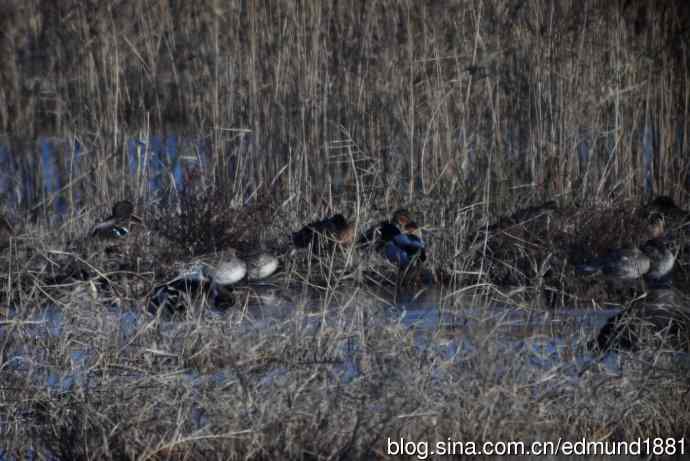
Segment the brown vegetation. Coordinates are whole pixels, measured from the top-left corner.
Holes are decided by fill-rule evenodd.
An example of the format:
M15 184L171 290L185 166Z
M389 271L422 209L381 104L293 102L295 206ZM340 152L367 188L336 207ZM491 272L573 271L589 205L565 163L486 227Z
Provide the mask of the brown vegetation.
M516 349L507 345L499 328L510 321L491 315L497 292L530 309L633 299L637 287L612 288L600 280L573 278L573 265L612 246L639 243L648 211L662 211L680 248L675 277L678 288L688 287L687 213L664 200L643 208L648 194L666 194L682 205L687 202L690 167L690 56L687 43L690 9L685 2L519 1L352 1L293 2L6 0L0 18L0 140L11 155L0 152L1 214L0 233L0 456L30 453L67 459L113 458L366 459L381 453L386 435L431 440L590 438L621 441L652 434L681 437L690 434L687 368L662 346L643 346L613 375L597 359L582 367L580 349L596 335L593 326L569 325L556 364L540 367L533 337ZM335 243L317 254L291 253L290 235L315 219L342 213L358 233L402 207L407 208L428 242L426 268L443 291L442 312L462 313L469 292L481 315L428 330L406 327L379 299L399 294L398 272L375 253ZM286 309L265 319L254 301L264 295L251 283L233 290L234 308L214 316L204 294L192 298L176 323L145 313L154 288L174 278L184 262L233 247L248 248L259 245L281 256L282 271L272 282ZM131 200L146 226L116 242L86 238L116 200ZM155 152L152 135L179 134L176 158ZM43 135L57 153L49 159L35 143ZM56 334L46 313L54 308L62 318ZM53 169L60 185L48 188L43 179ZM56 220L57 204L67 210Z

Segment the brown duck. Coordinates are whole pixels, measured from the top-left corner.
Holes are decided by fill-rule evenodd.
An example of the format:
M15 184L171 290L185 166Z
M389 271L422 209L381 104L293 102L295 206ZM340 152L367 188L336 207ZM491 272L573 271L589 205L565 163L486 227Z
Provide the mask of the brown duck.
M334 242L345 245L352 244L354 237L354 224L348 222L346 218L341 214L336 214L332 216L324 219L311 222L298 231L292 234L292 241L296 248L306 248L313 243L327 244L329 242Z

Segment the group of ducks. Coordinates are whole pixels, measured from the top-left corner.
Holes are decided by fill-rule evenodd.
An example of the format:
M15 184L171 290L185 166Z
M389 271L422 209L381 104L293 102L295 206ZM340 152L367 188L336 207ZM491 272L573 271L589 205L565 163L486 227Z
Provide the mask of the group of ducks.
M416 263L426 261L426 245L421 235L421 229L411 218L409 211L405 209L398 209L393 214L391 219L383 221L371 227L357 238L354 224L347 221L343 214L337 214L327 218L310 223L292 235L293 244L298 248L312 247L313 251L320 252L325 248L331 248L334 243L345 245L355 244L361 248L372 248L384 255L386 259L401 269L406 270Z
M628 248L611 250L605 255L594 259L588 263L576 266L576 272L582 274L603 274L607 279L622 282L640 280L647 288L641 296L632 301L627 308L610 318L599 331L594 341L590 342L590 347L602 351L613 349L625 349L638 350L643 336L650 335L675 350L690 351L690 307L687 302L672 286L672 274L679 248L666 232L664 212L651 211L648 216L648 239L640 245ZM666 197L660 197L651 203L652 208L666 208L674 212L681 210L674 205L669 209L671 201Z
M348 246L354 244L363 247L373 247L402 270L408 269L416 262L425 260L425 245L419 228L405 208L395 211L391 219L373 226L356 239L355 228L341 213L310 223L291 235L295 247L301 249L310 248L316 255L335 245ZM209 260L198 260L185 268L173 279L155 288L151 297L150 309L160 311L162 307L170 311L175 311L185 293L193 294L200 293L208 294L216 306L230 305L234 302L232 286L243 280L254 282L268 278L277 271L279 264L278 257L265 252L239 254L235 249ZM90 236L109 239L118 239L128 235L132 225L143 225L143 220L134 214L134 205L127 200L114 203L110 216L93 226L89 232Z
M404 272L416 267L426 259L426 244L421 235L421 231L406 209L397 209L389 220L384 220L357 236L355 226L340 214L310 223L291 235L292 244L299 249L309 248L313 254L321 254L339 245L373 249ZM182 270L171 280L155 288L151 294L150 310L157 312L164 310L175 312L182 303L185 294L207 294L216 306L227 306L234 303L232 286L243 280L254 282L268 278L279 269L278 257L265 252L241 253L231 250L211 260L197 260ZM663 212L651 212L648 217L648 239L641 245L628 248L610 250L607 254L594 258L587 263L576 266L576 274L603 274L606 278L619 281L642 280L661 297L668 299L667 289L671 286L671 274L676 260L677 248L665 231L665 214L675 210L661 198L657 200ZM143 220L134 213L134 207L131 202L124 200L114 203L110 216L93 226L89 232L90 237L117 239L128 235L132 225L143 225ZM620 332L628 311L611 318L601 331L597 339L600 347L607 346ZM0 217L0 249L5 248L14 234L12 227L4 217ZM658 324L669 309L644 309Z
M690 341L687 337L690 314L686 306L677 306L671 289L671 276L678 249L666 233L664 213L650 212L647 221L647 239L641 245L628 248L611 250L606 254L576 267L576 272L582 274L602 274L607 278L622 281L643 280L651 290L648 302L636 306L635 310L627 309L608 320L591 345L603 351L613 348L636 348L639 339L635 332L640 325L651 326L656 333L662 332L678 348L688 348ZM407 271L425 260L426 245L421 235L420 229L406 209L397 209L391 218L374 225L358 236L354 225L340 214L312 222L292 234L292 243L297 248L308 248L315 254L333 250L336 245L346 246L355 245L377 251L402 271ZM231 306L234 302L232 286L242 280L256 281L271 276L278 268L277 257L264 253L251 256L238 257L235 253L216 264L197 262L172 280L155 289L149 305L153 312L161 312L163 307L174 312L185 294L207 293L216 307ZM92 229L92 235L125 236L131 222L141 223L141 219L134 215L131 202L117 202L113 208L112 215Z

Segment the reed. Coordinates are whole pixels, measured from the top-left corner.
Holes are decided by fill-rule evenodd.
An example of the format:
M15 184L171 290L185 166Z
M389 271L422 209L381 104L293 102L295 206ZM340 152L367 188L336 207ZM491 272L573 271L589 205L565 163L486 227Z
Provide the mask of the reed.
M594 333L591 328L572 324L556 357L542 357L528 340L517 350L507 347L501 328L509 322L492 314L496 302L512 301L532 309L591 301L572 276L573 256L621 241L635 227L639 203L650 193L671 195L679 204L687 202L690 81L686 36L690 8L682 0L644 6L634 2L457 0L444 3L400 0L297 2L33 1L5 0L0 17L0 207L7 208L16 234L0 255L0 316L11 306L14 314L0 318L0 457L115 458L369 459L381 455L386 438L492 440L555 438L625 440L647 435L688 436L688 372L669 352L649 347L634 355L624 355L617 375L595 360L585 368L576 358ZM359 231L402 205L411 209L430 243L428 269L449 294L441 310L458 315L468 303L480 308L470 329L459 324L409 328L380 300L397 296L396 272L363 250L334 246L329 254L292 256L288 236L307 222L339 211L355 221ZM281 254L282 272L275 281L279 293L301 293L282 314L257 323L252 287L242 290L235 307L221 316L209 312L204 296L195 298L175 323L145 313L153 288L174 277L181 262L246 241L265 244ZM131 200L150 228L115 250L84 237L117 199ZM512 220L515 211L555 199L560 210ZM62 316L58 333L45 313L53 308ZM681 281L690 278L679 263Z
M637 199L653 190L683 200L687 195L688 59L681 33L690 13L682 1L647 7L629 3L545 1L506 5L499 1L412 2L388 1L374 5L330 1L312 5L289 2L274 4L143 2L130 1L87 7L80 1L5 1L0 49L3 65L0 128L8 134L4 141L17 159L12 171L30 178L33 190L22 200L25 208L52 202L40 193L41 185L31 142L46 131L69 141L59 163L92 170L93 175L71 177L61 195L78 206L131 191L143 200L151 197L141 177L128 174L127 145L133 139L143 140L141 155L151 161L150 133L175 133L205 137L211 159L202 172L212 184L232 181L237 192L264 187L281 200L315 205L326 194L338 203L356 200L356 186L378 204L434 198L446 205L471 203L490 190L490 211L504 212L516 203L556 197L568 202L603 202L619 198ZM79 140L85 158L74 159L73 140ZM356 155L343 162L344 145Z

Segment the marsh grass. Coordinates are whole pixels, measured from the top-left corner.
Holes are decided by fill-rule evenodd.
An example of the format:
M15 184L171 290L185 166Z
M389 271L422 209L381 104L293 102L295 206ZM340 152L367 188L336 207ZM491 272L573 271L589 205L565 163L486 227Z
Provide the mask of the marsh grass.
M11 260L5 286L12 313L1 320L1 426L4 454L22 457L31 452L62 459L125 458L158 459L312 459L316 458L363 459L384 455L387 437L415 440L537 440L564 439L629 440L654 434L679 437L688 435L688 370L683 357L666 350L653 341L635 353L620 353L616 367L585 350L596 329L575 319L551 332L547 322L532 329L494 307L507 301L537 314L534 295L500 294L499 286L486 283L473 287L450 285L438 305L442 322L404 322L404 304L390 304L390 296L365 277L368 272L386 272L386 265L359 249L334 246L331 253L287 255L282 272L270 281L281 302L269 305L250 303L250 294L266 287L239 286L237 306L223 312L213 309L205 296L190 297L186 310L172 321L146 312L149 291L172 274L151 257L158 251L150 229L132 238L145 240L109 253L103 249L114 243L81 239L46 228L28 228L4 257ZM68 267L57 259L83 260L85 275L72 273L58 284L48 267ZM390 267L378 283L393 291L395 272ZM85 236L92 224L84 214L81 233ZM263 230L270 236L283 230L274 224ZM56 252L55 247L74 247L71 251Z
M150 180L156 176L169 184L175 163L154 153L152 135L175 134L199 138L201 147L180 153L186 162L208 155L204 163L190 166L207 185L226 184L240 201L259 190L285 204L302 220L328 207L351 208L356 204L387 210L401 204L420 203L426 222L450 225L462 208L485 200L483 214L501 215L520 205L551 200L585 205L639 198L651 192L667 194L681 202L687 197L688 55L684 37L690 12L684 1L672 1L650 7L629 3L542 1L509 5L499 1L407 2L392 0L373 5L331 1L309 6L293 2L259 5L128 1L85 8L81 0L5 3L0 58L6 64L0 72L0 127L11 156L4 158L10 201L33 211L33 218L49 219L60 200L71 208L99 206L123 195L143 204L153 202ZM33 142L48 133L59 151L50 161ZM61 187L47 188L41 175L56 170ZM129 143L137 143L136 161L129 157Z
M383 456L386 436L431 440L574 439L627 440L657 434L688 437L690 374L665 351L651 346L636 354L621 354L617 373L596 360L585 367L576 360L594 330L575 326L564 334L558 360L546 365L531 346L538 339L507 341L491 306L508 301L531 310L630 299L630 290L612 291L603 283L572 278L572 263L634 238L644 219L639 206L647 193L664 193L685 204L688 181L688 100L687 5L680 1L645 7L634 2L500 1L408 2L105 2L9 0L0 19L0 127L7 154L0 152L2 203L16 232L1 258L0 291L0 453L16 457L182 459L369 459ZM336 245L319 255L289 252L290 233L315 219L341 211L363 230L403 205L412 211L430 245L426 269L448 295L440 309L456 314L469 305L479 307L478 324L411 328L394 315L400 274L377 255ZM271 282L285 308L265 317L249 301L262 287L239 286L237 307L213 315L204 296L196 297L174 323L145 313L153 288L171 279L188 260L245 244L265 246L280 255L282 271ZM124 243L87 240L88 229L119 199L131 199L148 224ZM194 141L180 144L175 158L154 146L154 135L171 133ZM676 284L687 287L687 251L681 249ZM55 154L46 156L35 140L46 134ZM684 223L679 222L676 237L687 247ZM57 323L45 314L54 309L62 316ZM539 206L555 198L557 208Z
M60 310L62 318L60 334L50 333L45 320L36 322L34 316L22 313L3 323L2 424L4 453L21 456L31 450L61 459L136 458L310 459L314 456L364 460L384 451L386 437L404 437L413 440L538 440L554 438L624 440L652 434L684 436L690 425L687 405L688 373L665 352L646 348L641 353L620 355L622 367L616 373L596 361L584 367L575 357L591 332L576 328L564 339L572 345L549 352L535 346L541 340L537 335L518 342L506 341L500 332L511 322L486 310L474 319L473 328L449 325L428 329L407 327L364 293L356 294L350 303L325 304L307 309L298 303L278 318L259 319L256 313L238 308L221 317L192 307L188 319L172 323L138 313L125 322L122 309L113 309L108 299L96 297L88 301L75 291L73 302L66 302Z

